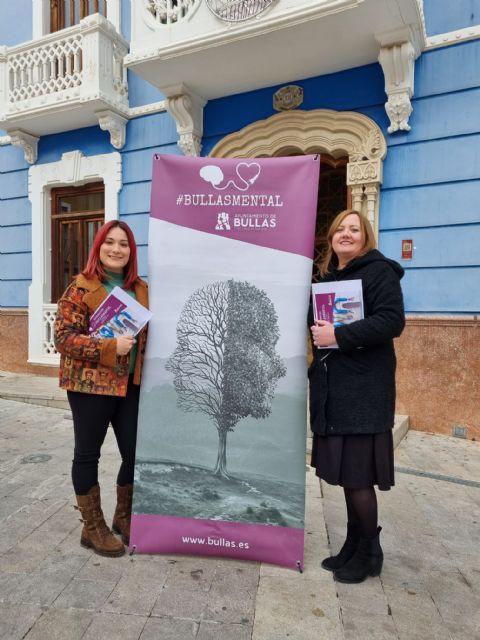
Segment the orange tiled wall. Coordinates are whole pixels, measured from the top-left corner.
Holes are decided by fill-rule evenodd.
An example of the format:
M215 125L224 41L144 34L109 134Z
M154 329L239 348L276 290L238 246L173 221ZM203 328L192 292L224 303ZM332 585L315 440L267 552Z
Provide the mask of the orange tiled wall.
M467 438L480 440L480 321L475 317L408 317L406 327L402 335L396 342L396 348L398 364L397 373L397 413L409 415L411 428L418 430L450 435L455 425L467 427Z
M57 367L29 365L27 362L28 354L28 315L26 310L12 309L4 309L0 311L0 370L23 373L32 373L53 376L59 375Z

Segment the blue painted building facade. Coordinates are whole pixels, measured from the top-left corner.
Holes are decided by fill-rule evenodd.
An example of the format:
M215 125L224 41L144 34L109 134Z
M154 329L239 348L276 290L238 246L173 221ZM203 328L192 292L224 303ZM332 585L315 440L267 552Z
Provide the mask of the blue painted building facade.
M480 0L423 0L424 42L414 61L413 110L408 120L410 129L388 133L389 119L385 106L386 70L376 60L311 77L290 77L285 82L207 99L202 107L201 154L214 153L228 137L251 127L276 115L271 97L286 84L303 88L303 102L297 110L321 114L325 110L365 115L381 132L386 145L379 191L376 198L379 249L405 266L403 285L408 321L406 332L398 342L399 368L399 412L410 415L414 428L450 433L454 425L464 425L469 438L480 436L480 406L477 314L480 310L480 84ZM123 146L112 147L112 131L93 124L79 128L67 116L64 130L39 135L34 163L26 161L25 147L10 143L17 126L9 122L0 135L0 369L53 373L54 354L39 355L30 344L27 354L29 316L32 312L31 286L39 267L35 260L35 216L42 215L32 203L32 184L45 166L44 193L48 194L48 185L62 186L62 178L52 181L47 167L58 166L74 152L76 160L116 154L118 207L116 215L130 224L138 241L141 276L147 276L147 236L152 153L180 154L181 122L162 87L154 87L134 60L128 70L128 103ZM4 2L0 8L0 44L10 49L33 39L36 0L19 0L13 5ZM118 28L130 44L138 17L129 1L120 1ZM402 260L403 240L413 241L412 259ZM8 335L16 325L20 336L13 345ZM77 185L90 179L77 173ZM190 133L193 139L199 130L192 125ZM32 133L22 120L20 129Z

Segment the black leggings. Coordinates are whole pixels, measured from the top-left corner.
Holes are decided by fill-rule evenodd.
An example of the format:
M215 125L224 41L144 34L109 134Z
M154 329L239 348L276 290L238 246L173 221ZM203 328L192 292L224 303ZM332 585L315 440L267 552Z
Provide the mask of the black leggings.
M377 499L374 486L365 488L351 489L344 488L344 492L348 517L348 522L356 526L359 530L361 536L367 538L371 539L375 537L377 533L378 513Z
M113 428L122 460L117 479L117 484L121 486L133 483L137 427L139 395L139 386L129 381L126 397L100 395L68 391L67 394L73 417L75 444L72 468L72 480L76 495L86 495L92 487L98 483L98 465L101 449L110 422Z

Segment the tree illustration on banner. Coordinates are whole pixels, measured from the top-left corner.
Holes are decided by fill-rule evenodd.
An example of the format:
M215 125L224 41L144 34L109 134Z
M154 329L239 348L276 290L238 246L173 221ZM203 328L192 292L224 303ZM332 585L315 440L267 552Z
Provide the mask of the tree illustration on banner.
M279 336L278 319L275 307L265 292L247 282L228 280L207 285L194 292L186 302L177 325L177 347L165 366L173 375L178 404L185 412L202 412L211 418L218 432L218 452L214 474L228 478L226 459L227 433L233 431L239 421L248 416L258 419L263 419L269 416L278 380L286 375L286 368L275 349Z

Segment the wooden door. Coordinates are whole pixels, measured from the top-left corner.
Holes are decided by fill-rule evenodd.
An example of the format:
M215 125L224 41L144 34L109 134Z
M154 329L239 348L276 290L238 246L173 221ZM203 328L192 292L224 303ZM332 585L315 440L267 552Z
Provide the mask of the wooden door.
M96 232L104 222L104 183L94 183L82 187L52 189L52 301L56 303L74 276L78 274L85 266Z
M50 32L52 33L64 28L78 24L80 20L91 14L100 13L107 18L107 0L50 0Z
M319 193L317 207L317 214L315 238L315 244L313 278L314 282L318 277L318 266L324 254L326 247L326 238L329 226L338 213L347 208L351 207L351 195L347 186L346 179L346 167L348 163L348 157L344 157L336 159L331 156L324 154L321 158Z

